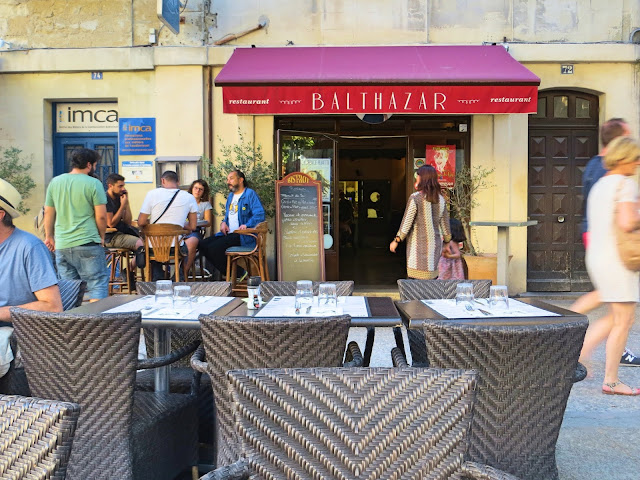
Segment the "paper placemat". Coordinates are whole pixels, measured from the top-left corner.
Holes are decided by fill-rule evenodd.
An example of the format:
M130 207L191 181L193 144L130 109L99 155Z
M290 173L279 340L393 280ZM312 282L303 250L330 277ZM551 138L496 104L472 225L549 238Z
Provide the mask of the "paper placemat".
M488 303L488 299L484 298L480 298L473 301L474 309L469 311L465 308L464 304L456 305L455 299L422 300L422 302L432 309L449 319L461 318L524 317L553 316L559 316L561 315L509 298L509 309L492 307Z
M154 295L148 295L106 311L105 313L114 313L140 311L143 319L182 319L197 320L200 314L209 314L217 310L231 301L235 297L203 296L192 296L191 309L181 308L178 309L156 304Z
M370 316L367 306L365 297L359 296L344 296L338 297L338 303L336 312L326 312L321 310L318 306L318 297L314 295L314 302L309 312L305 310L296 315L295 310L295 296L275 296L265 304L255 316L258 317L312 317L348 314L352 317L365 318Z

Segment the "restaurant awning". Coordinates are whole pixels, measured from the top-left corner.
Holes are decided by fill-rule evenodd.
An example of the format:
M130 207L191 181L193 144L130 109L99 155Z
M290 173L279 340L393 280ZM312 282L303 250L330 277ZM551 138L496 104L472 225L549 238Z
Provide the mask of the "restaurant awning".
M224 112L236 114L337 114L378 113L433 114L460 114L535 113L537 108L537 88L541 80L516 60L500 45L482 46L404 46L237 48L215 80L216 86L223 86Z

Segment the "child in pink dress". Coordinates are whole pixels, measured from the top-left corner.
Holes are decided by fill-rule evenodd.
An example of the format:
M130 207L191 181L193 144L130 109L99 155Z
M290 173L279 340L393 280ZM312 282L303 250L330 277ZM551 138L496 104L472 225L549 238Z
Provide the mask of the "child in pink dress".
M466 240L462 226L459 220L451 218L450 223L452 238L450 245L451 250L450 254L443 249L442 255L439 260L438 270L439 272L438 279L446 280L451 279L464 280L465 278L462 256L458 244Z

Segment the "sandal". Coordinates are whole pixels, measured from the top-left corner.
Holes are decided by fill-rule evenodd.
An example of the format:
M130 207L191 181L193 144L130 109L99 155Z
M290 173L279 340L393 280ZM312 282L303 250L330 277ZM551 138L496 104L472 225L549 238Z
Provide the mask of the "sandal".
M619 380L612 383L604 383L602 387L602 393L608 395L636 396L640 395L640 388L631 388L631 393L617 392L614 390L616 386L620 385L624 385L628 386Z

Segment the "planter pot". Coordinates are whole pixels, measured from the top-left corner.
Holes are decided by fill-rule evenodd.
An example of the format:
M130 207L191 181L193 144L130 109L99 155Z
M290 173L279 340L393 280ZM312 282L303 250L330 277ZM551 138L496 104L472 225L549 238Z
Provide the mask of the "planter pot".
M484 254L476 256L464 254L463 256L468 268L468 278L471 280L477 280L488 279L492 281L492 285L497 285L497 258L496 254ZM509 263L512 257L511 254L509 257Z

